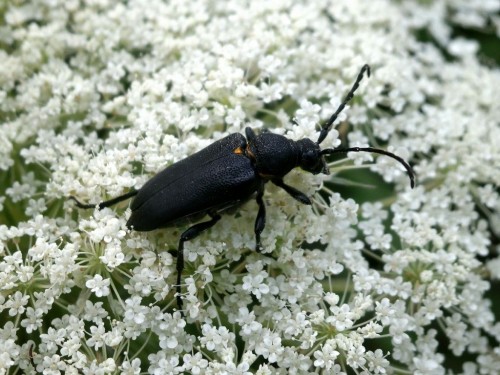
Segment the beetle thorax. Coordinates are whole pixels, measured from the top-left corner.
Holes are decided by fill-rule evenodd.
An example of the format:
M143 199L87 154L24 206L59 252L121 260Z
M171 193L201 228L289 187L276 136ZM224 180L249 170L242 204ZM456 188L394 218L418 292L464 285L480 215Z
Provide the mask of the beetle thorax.
M282 177L299 165L300 156L299 153L300 150L295 141L289 139L281 135L270 133L261 133L253 139L249 140L247 147L247 156L254 160L255 167L260 176L265 178Z

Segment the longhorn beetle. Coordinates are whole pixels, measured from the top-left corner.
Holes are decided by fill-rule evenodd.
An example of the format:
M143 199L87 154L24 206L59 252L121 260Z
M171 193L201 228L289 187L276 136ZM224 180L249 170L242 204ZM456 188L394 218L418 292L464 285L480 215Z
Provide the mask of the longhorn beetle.
M409 176L411 185L413 189L415 177L413 170L401 157L385 150L369 147L356 147L340 149L326 148L320 150L320 145L329 133L337 117L352 98L365 73L370 76L370 66L364 65L360 71L352 87L339 107L322 127L316 142L306 138L296 141L289 139L284 136L267 132L256 134L249 126L245 130L246 137L239 133L231 134L188 157L167 167L153 177L139 190L134 190L113 199L96 204L83 204L74 197L70 197L79 208L104 208L135 196L131 204L131 215L126 224L128 228L138 231L149 231L170 226L183 221L196 221L207 215L211 219L191 226L181 234L178 245L176 269L177 273L176 296L178 306L182 311L181 284L181 275L184 268L184 256L183 251L185 242L193 239L217 223L221 218L220 214L227 209L239 206L254 196L258 205L258 211L254 228L257 252L261 249L261 233L265 226L265 206L263 198L265 184L269 181L281 188L301 203L311 205L311 200L303 193L283 181L284 176L297 166L313 174L330 173L324 156L337 153L356 152L366 152L382 154L395 159L403 165Z

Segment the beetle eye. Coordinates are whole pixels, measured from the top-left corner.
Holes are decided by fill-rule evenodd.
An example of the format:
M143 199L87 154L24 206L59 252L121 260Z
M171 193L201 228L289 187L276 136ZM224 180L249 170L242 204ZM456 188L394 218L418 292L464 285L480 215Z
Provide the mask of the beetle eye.
M302 161L303 165L308 166L310 166L316 164L318 157L318 155L316 151L314 150L308 150L302 154Z
M316 174L323 172L325 170L324 161L319 146L308 138L297 141L297 143L300 148L300 161L299 166L303 169L311 173Z
M304 157L307 162L311 162L317 159L317 152L316 154L315 150L309 150L305 153Z
M319 153L315 150L305 150L302 154L302 159L300 164L301 168L312 173L316 174L321 172L322 170L322 164L323 164Z

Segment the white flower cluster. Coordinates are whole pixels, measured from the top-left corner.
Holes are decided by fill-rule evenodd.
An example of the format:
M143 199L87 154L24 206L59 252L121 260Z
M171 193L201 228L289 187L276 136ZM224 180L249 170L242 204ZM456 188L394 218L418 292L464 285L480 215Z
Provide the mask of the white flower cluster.
M500 196L500 71L480 60L480 43L454 34L456 28L483 30L500 44L499 0L392 1L388 0L248 1L75 0L17 1L0 4L0 373L87 374L391 374L497 374L500 367L500 328L491 305L499 299L486 293L500 278ZM334 112L364 63L372 66L372 77L363 81L355 97L321 146L337 148L345 137L351 146L383 147L410 160L418 176L417 188L410 190L404 169L392 159L356 153L346 160L330 162L333 177L292 171L285 181L313 198L313 206L302 206L277 187L266 187L267 225L262 235L263 254L255 253L254 223L258 206L250 201L201 236L186 243L182 293L185 314L178 312L175 297L175 250L183 227L145 233L130 232L125 225L129 212L124 204L91 212L76 209L70 194L89 202L101 202L140 186L157 172L231 133L265 128L293 139L317 139L319 125ZM373 181L368 168L383 177L390 198L362 204L333 190L346 181L334 172L354 168Z

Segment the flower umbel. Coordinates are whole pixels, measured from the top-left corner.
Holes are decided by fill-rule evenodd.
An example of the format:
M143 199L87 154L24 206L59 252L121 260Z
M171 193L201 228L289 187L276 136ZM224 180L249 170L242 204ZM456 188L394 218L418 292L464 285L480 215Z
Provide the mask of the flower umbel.
M498 1L278 1L227 2L138 0L81 2L56 0L49 2L11 2L0 6L0 211L0 373L78 374L200 373L451 374L498 374L500 327L494 314L497 299L486 293L500 277L498 251L500 212L500 137L499 72L487 55L477 31L499 44L500 26ZM318 139L318 130L340 103L364 63L372 66L372 78L364 81L321 146L379 147L409 159L418 176L417 188L409 189L404 169L387 157L355 153L342 160L328 157L331 175L313 175L296 169L286 176L286 182L312 199L312 206L302 206L281 189L269 186L264 197L267 213L261 253L255 253L254 225L258 207L251 201L228 213L209 231L186 243L182 293L185 315L177 311L175 253L180 234L188 225L145 233L130 231L125 225L131 212L124 203L100 210L79 211L66 197L71 195L96 204L140 187L157 172L232 133L252 127L257 133L266 129L293 139Z

